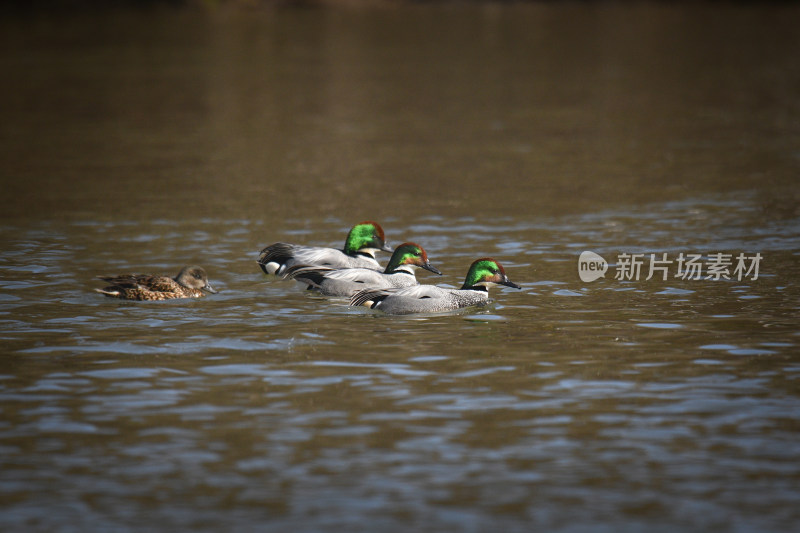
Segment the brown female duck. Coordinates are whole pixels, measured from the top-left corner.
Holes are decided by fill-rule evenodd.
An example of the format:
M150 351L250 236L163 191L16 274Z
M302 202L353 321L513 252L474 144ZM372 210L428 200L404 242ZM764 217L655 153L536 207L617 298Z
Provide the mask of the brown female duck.
M103 289L94 289L98 292L110 297L133 300L163 300L181 298L195 298L202 297L204 291L211 293L218 292L210 286L205 270L198 266L185 266L174 279L166 276L127 274L118 276L102 277L98 278L111 284Z

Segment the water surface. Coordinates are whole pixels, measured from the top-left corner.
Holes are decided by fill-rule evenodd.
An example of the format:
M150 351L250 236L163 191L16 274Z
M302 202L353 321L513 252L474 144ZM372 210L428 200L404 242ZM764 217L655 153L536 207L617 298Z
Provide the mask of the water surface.
M3 530L59 531L252 529L322 531L788 531L800 527L800 416L798 331L800 228L796 192L798 169L798 9L791 7L537 5L408 7L395 9L153 10L64 15L24 14L3 19L1 63L12 76L0 88L5 116L0 132L5 208L0 216L0 505ZM445 276L419 272L420 282L459 286L472 259L494 255L523 289L496 288L487 308L430 316L387 317L261 274L254 261L260 248L277 240L339 246L353 222L378 219L392 244L415 240ZM615 280L621 253L762 255L758 279L679 279L673 264L668 279ZM94 276L135 271L174 274L185 263L203 264L219 294L193 301L123 302L96 295ZM578 277L578 256L589 249L611 263L605 278L585 283Z

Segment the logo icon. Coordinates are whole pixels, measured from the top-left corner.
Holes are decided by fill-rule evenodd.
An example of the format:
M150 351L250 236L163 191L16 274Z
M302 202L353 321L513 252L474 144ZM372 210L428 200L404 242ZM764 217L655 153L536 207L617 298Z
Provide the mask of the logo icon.
M592 282L604 276L608 269L608 263L602 256L590 251L585 251L580 254L578 262L578 271L580 279L584 282Z

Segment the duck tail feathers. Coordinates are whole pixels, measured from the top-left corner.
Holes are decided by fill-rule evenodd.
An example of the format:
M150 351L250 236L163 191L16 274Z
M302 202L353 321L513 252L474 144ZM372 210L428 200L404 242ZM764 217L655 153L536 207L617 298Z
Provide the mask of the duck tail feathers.
M351 298L349 305L352 306L364 306L373 308L390 294L390 292L384 289L372 289L368 288L356 292Z
M257 262L264 273L270 275L278 273L282 266L293 257L293 247L291 244L279 242L268 246L261 250Z
M111 288L103 289L99 289L95 288L94 291L100 294L111 297L119 297L120 295L120 291L116 290L111 290Z
M286 269L283 275L284 279L291 279L305 283L315 287L319 288L325 279L325 273L332 271L333 269L321 267L317 267L305 265L295 265Z

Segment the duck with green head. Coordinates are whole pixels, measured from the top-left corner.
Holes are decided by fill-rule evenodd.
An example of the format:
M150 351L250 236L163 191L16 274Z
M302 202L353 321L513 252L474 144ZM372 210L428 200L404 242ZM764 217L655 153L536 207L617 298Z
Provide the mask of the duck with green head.
M502 265L490 258L481 258L471 264L461 289L444 288L430 285L422 285L397 289L366 289L358 292L351 298L350 305L356 306L362 305L391 314L397 315L419 313L433 313L454 310L467 307L485 305L489 301L488 290L491 285L503 285L519 289L519 285L509 280Z
M415 243L406 242L396 248L386 268L383 272L362 268L330 269L332 268L297 265L287 268L285 277L308 284L309 288L328 296L336 296L349 297L361 290L368 288L375 289L397 287L406 287L418 285L414 270L421 268L440 275L440 271L432 266L424 249Z
M262 249L257 262L264 273L272 275L283 275L288 268L294 265L317 266L332 268L366 268L374 270L382 270L379 264L375 259L375 252L380 251L392 252L391 248L386 244L384 232L380 225L371 221L364 221L354 226L349 232L342 250L332 248L308 246L281 242L275 243Z

